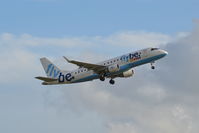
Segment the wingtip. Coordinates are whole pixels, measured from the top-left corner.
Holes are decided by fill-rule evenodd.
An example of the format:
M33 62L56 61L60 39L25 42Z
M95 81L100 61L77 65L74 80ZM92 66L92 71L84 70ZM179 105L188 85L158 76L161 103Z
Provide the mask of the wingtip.
M70 60L64 56L62 57L68 62L70 62Z

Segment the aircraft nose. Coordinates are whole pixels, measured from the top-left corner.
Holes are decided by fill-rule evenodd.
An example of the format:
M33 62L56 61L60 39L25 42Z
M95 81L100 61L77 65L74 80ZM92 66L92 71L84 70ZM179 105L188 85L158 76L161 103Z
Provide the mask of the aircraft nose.
M168 52L164 50L161 51L164 53L164 56L168 55Z
M166 51L163 52L167 55L168 55L168 52Z

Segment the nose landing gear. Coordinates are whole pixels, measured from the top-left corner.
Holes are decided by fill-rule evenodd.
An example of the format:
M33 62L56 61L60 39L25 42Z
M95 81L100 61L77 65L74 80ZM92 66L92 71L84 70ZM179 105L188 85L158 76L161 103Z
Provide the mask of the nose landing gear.
M155 69L154 63L156 62L151 62L151 69Z

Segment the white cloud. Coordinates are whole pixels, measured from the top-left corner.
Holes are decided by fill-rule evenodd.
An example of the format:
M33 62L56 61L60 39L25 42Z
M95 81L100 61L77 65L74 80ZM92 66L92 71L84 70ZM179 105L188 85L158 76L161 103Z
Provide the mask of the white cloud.
M15 81L22 78L26 79L24 75L31 71L35 69L38 71L39 56L40 57L49 53L50 57L54 53L62 55L68 55L67 53L76 55L75 57L82 60L87 61L97 62L102 60L107 59L106 55L95 54L95 51L100 49L102 50L111 48L113 51L119 49L118 47L143 47L156 46L160 43L162 44L169 41L170 39L169 35L165 35L158 33L136 32L122 32L124 33L119 33L106 37L107 36L81 37L65 37L55 38L39 37L35 37L29 34L15 35L11 33L4 33L0 35L1 56L0 60L4 65L1 66L2 75L1 78L1 82L10 82L9 80ZM63 64L63 59L58 59L57 63L63 68L68 65L68 69L66 70L71 70L74 66L66 64L67 63ZM109 53L111 55L110 50Z
M153 47L157 46L164 45L172 40L172 37L168 35L159 33L147 32L120 32L122 33L118 33L108 36L98 36L88 37L84 36L80 37L69 37L51 38L39 37L35 37L29 34L16 35L9 33L4 33L0 35L0 39L1 45L5 45L13 47L21 47L21 48L33 46L31 47L40 47L45 46L46 48L49 47L53 46L58 48L62 47L64 48L68 48L73 47L71 48L79 47L84 48L100 46L104 48L104 47L108 47L118 46L134 48L139 47L141 48L146 47ZM182 32L183 35L180 34L176 36L184 36L187 34L183 33Z
M107 132L122 133L128 132L137 133L166 133L170 132L175 133L197 133L198 129L197 123L199 122L198 104L198 69L199 65L198 61L199 51L198 42L199 29L197 25L191 33L180 33L173 37L164 34L145 32L128 32L118 33L105 37L100 36L92 37L83 37L47 38L35 37L29 34L25 34L18 36L8 33L0 35L0 43L1 47L0 60L3 64L0 70L1 75L0 79L2 84L8 84L13 81L19 84L26 82L31 84L34 74L44 74L43 70L38 59L46 49L57 48L62 51L71 51L66 49L79 47L82 50L73 50L74 54L81 55L78 59L93 61L97 58L101 60L106 55L92 54L100 48L106 49L111 48L110 52L119 49L116 47L135 48L157 46L165 47L170 54L164 60L157 62L157 69L151 72L144 67L137 69L135 76L129 79L116 79L116 86L110 86L107 81L103 83L99 81L63 86L54 86L44 94L45 104L51 107L58 111L63 110L71 110L76 113L95 112L107 120L103 123L107 128ZM93 52L86 53L90 47L93 47ZM55 58L53 54L48 51L50 56ZM62 59L57 60L58 65Z
M1 52L0 60L2 65L1 64L0 71L1 74L0 79L0 83L6 84L13 83L13 84L17 83L21 83L30 82L31 79L38 74L40 67L37 62L38 56L32 53L22 50L17 49L15 50L7 50L3 52ZM29 77L32 76L34 76L33 77Z
M172 39L173 38L168 35L163 34L159 33L147 32L141 31L143 32L138 31L136 32L127 32L119 33L112 35L107 38L106 39L107 43L115 45L123 46L138 47L142 48L143 47L155 47L159 46L164 45L172 40Z
M83 37L78 38L74 37L69 38L65 37L59 38L49 38L39 37L35 37L29 34L23 34L19 36L14 35L10 33L4 33L0 35L1 43L1 45L9 45L22 47L31 46L36 46L40 47L44 45L44 46L48 46L65 47L73 47L81 45L91 45L91 43L86 40L87 39Z

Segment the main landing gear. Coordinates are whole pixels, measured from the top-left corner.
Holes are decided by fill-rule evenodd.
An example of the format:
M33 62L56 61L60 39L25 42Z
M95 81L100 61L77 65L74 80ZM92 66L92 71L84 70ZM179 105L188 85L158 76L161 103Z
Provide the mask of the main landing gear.
M151 65L151 69L155 69L154 63L156 62L152 62Z
M105 81L105 76L103 75L101 75L100 78L101 81Z
M102 75L101 74L99 78L101 81L105 81L105 75L103 74ZM109 83L113 85L114 83L115 85L115 81L112 79L110 79Z
M105 80L105 76L103 75L101 75L100 78L101 81L104 81ZM115 80L112 79L108 82L113 85L114 83L115 85Z
M115 85L115 81L112 79L108 82L113 85L114 83Z

